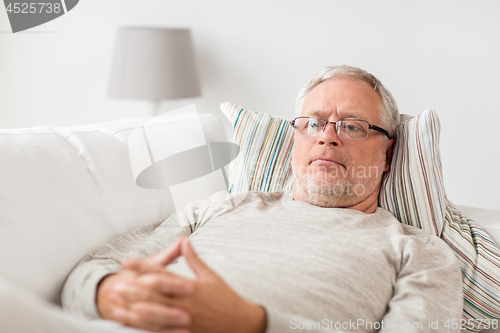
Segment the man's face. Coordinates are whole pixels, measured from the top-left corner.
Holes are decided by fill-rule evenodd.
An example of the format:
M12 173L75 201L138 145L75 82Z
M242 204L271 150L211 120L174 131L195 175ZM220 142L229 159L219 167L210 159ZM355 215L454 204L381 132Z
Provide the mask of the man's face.
M294 180L294 200L304 201L321 206L330 207L356 207L367 203L371 206L377 202L383 172L389 170L389 160L386 164L388 149L390 152L395 139L388 139L384 134L374 130L370 130L367 139L338 138L334 124L328 124L324 131L313 137L300 134L296 132L294 136L293 166ZM325 81L314 88L306 97L303 106L301 116L310 116L333 122L344 119L353 118L364 120L369 123L383 128L380 117L381 99L369 84L363 81L346 78L336 78Z

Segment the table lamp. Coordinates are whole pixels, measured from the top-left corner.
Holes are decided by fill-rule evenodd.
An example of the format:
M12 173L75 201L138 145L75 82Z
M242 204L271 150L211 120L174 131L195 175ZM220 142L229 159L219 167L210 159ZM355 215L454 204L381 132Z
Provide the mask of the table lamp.
M151 100L154 104L153 115L157 115L161 101L167 99L194 97L201 94L191 38L190 29L182 28L123 27L118 30L112 65L108 95L114 98L137 99L144 99Z

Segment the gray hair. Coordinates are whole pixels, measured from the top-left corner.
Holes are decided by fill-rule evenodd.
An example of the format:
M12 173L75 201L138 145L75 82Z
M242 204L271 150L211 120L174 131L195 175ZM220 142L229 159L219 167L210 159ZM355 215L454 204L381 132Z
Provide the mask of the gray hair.
M306 97L310 92L314 88L321 83L329 79L336 78L347 78L361 80L369 84L379 96L382 100L381 115L381 121L391 137L394 137L396 129L400 122L399 111L395 100L391 93L387 89L375 76L362 69L345 65L341 65L337 66L330 66L326 67L312 78L300 91L299 91L295 106L298 117L301 115L303 104Z

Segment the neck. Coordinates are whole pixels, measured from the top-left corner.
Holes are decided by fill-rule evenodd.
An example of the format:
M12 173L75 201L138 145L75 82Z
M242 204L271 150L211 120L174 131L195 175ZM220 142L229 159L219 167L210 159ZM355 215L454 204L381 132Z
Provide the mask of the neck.
M380 191L379 187L365 198L356 197L352 197L347 200L343 197L336 196L331 194L323 193L309 193L305 191L301 191L298 186L294 186L293 193L293 200L306 202L310 204L322 207L335 208L343 208L357 210L367 214L371 214L375 212L378 206L378 196Z

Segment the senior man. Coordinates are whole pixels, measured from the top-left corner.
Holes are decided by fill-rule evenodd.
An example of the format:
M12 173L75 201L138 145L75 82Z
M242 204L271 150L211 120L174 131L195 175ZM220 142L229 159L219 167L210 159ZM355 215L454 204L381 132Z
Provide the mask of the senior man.
M343 331L445 332L454 331L462 312L461 276L456 258L447 245L438 238L423 231L400 223L387 211L377 206L383 172L388 171L399 114L393 97L377 78L363 70L347 66L326 67L300 91L297 103L298 117L291 122L295 129L293 158L294 192L254 192L229 194L220 192L207 199L191 203L162 222L149 225L123 236L86 257L69 277L63 292L63 306L68 310L82 313L91 318L105 318L144 330L168 332L232 332Z

